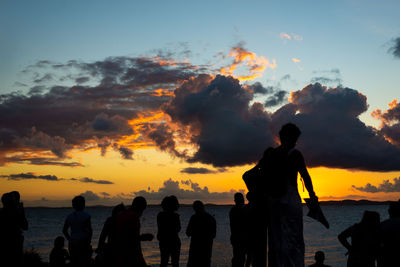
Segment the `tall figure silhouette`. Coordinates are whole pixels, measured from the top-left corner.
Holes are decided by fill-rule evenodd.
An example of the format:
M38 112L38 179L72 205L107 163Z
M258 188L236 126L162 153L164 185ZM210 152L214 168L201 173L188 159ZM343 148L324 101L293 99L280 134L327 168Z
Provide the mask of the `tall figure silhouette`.
M188 267L210 267L211 263L212 250L213 240L216 235L216 222L213 216L206 212L204 206L202 202L197 200L193 202L193 207L195 214L191 216L186 232L187 236L191 237L189 252Z
M20 194L16 191L3 194L1 199L2 201L3 207L0 211L0 266L22 266L23 262L23 244L24 240L23 231L28 229L28 222L25 216L23 204L20 200Z
M230 239L232 245L233 253L232 263L232 267L239 267L237 266L243 267L245 262L246 250L246 246L248 242L247 237L247 230L246 220L248 219L245 214L246 210L244 206L244 197L242 193L235 193L234 198L235 205L231 209L229 213L230 225L231 234Z
M103 264L107 266L111 266L115 262L116 252L115 238L116 232L116 221L117 215L121 212L125 210L125 206L122 203L115 206L112 211L112 216L108 217L104 224L104 225L99 238L97 251L99 255L103 255L102 260Z
M275 148L269 148L264 152L264 156L257 165L262 171L266 180L266 189L268 192L268 240L268 255L269 267L303 267L305 248L303 234L303 218L301 201L297 187L297 179L299 172L311 199L317 199L313 189L311 178L308 172L301 152L295 148L296 144L301 132L297 126L291 123L283 125L279 133L281 144Z
M113 266L122 267L148 267L143 256L141 246L141 241L150 241L154 238L152 234L140 234L140 218L147 206L147 202L144 197L139 196L135 197L130 208L118 213L116 219L116 234L115 238L116 254L116 260Z
M381 249L380 254L378 260L378 267L388 267L393 266L400 265L400 202L391 202L388 210L390 218L380 223L380 227Z
M348 228L338 235L338 238L341 243L348 251L348 256L347 267L376 267L375 263L377 259L379 251L380 242L379 231L380 217L378 213L373 211L365 211L362 218L361 222L353 225ZM347 238L351 238L351 243L348 242Z
M171 262L173 267L179 267L179 262L181 242L178 234L180 233L181 227L179 214L176 213L179 207L179 203L176 196L168 196L163 199L161 203L162 211L158 213L157 218L157 224L158 228L157 239L159 240L159 244L161 257L160 267L167 267L169 258L171 257Z
M92 235L91 216L84 211L85 207L85 198L82 196L75 196L72 201L72 206L74 210L71 214L68 215L65 221L63 229L63 233L66 238L69 242L69 251L71 263L72 266L81 267L87 266L90 264L91 256L91 244L90 246Z

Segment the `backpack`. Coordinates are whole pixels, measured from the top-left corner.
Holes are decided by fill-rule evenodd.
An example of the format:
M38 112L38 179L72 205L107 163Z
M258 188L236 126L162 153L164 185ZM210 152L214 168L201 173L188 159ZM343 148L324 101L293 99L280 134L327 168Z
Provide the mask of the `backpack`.
M274 148L270 147L264 153L263 157L256 166L249 170L244 173L242 177L249 191L260 197L260 196L265 197L272 196L270 197L278 198L282 196L286 193L287 189L287 178L285 174L285 166L286 160L288 155L280 152Z

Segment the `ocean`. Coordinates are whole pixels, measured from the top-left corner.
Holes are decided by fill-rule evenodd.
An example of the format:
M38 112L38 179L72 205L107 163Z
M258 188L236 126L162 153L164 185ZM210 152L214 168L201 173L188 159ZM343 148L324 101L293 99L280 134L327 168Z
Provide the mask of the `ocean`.
M381 216L381 220L387 219L388 215L387 210L389 206L383 205L376 205L358 206L322 206L324 213L330 224L330 229L327 229L319 223L306 216L307 208L303 207L304 221L304 236L306 248L306 267L314 262L314 255L316 251L321 250L325 252L326 258L325 263L334 267L342 267L346 266L346 251L340 244L337 238L339 233L355 223L359 222L365 210L377 211ZM72 210L72 208L25 208L26 214L29 224L29 230L24 232L25 240L24 247L27 249L33 248L39 252L45 261L48 261L49 254L54 240L57 236L62 235L62 228L66 217ZM228 216L231 206L206 206L207 211L214 216L217 222L217 235L214 241L212 261L212 266L217 267L224 267L231 266L232 251L229 239L230 237L229 218ZM92 219L93 234L92 247L96 247L101 230L105 221L111 214L112 207L89 207L85 210L91 215ZM178 211L181 217L181 221L182 229L180 235L182 243L180 265L185 266L187 261L189 244L189 238L185 236L185 230L193 211L191 207L183 206ZM162 209L158 206L149 206L145 211L142 217L142 233L151 233L156 235L157 229L156 219L157 213ZM159 266L159 252L158 243L156 238L150 242L142 242L143 253L148 264L152 266Z

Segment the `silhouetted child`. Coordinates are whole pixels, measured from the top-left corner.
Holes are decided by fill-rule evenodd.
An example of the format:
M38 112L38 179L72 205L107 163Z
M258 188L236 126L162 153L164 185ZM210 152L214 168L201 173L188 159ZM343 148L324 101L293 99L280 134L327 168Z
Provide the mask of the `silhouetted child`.
M323 251L318 251L315 253L315 257L314 257L316 262L313 264L308 267L330 267L329 265L325 265L324 263L325 257L325 255Z
M66 266L66 261L69 260L69 255L68 251L64 248L64 237L60 236L59 236L55 239L54 243L54 247L51 251L50 255L49 262L50 267L62 267Z
M400 202L391 202L388 210L390 218L380 223L381 248L380 254L378 260L378 267L387 267L396 266L400 265Z
M23 204L20 200L20 194L16 191L3 194L1 199L2 201L3 207L0 211L0 262L2 266L21 266L23 259L23 244L24 240L23 231L28 229L28 222L25 216Z
M72 206L74 210L71 214L68 215L65 221L63 229L63 233L66 238L69 242L69 250L71 262L72 266L86 266L90 263L91 259L91 244L92 233L91 218L89 214L84 211L85 205L85 198L82 196L75 196L72 201Z
M140 217L147 206L147 202L144 197L139 196L135 197L130 208L118 213L116 217L116 234L115 238L116 252L116 261L112 266L124 266L146 267L147 265L142 254L141 241L150 241L154 238L152 234L140 234Z
M230 239L232 246L233 250L232 267L238 266L243 267L245 262L246 249L247 237L246 221L246 216L244 206L244 198L242 193L237 193L234 195L234 199L235 205L231 209L229 213L230 225L231 234Z
M113 262L115 262L115 258L116 250L115 245L116 225L116 221L117 215L121 212L125 210L125 206L122 203L115 206L112 211L112 216L108 217L105 222L99 238L98 247L96 251L99 255L95 258L99 265L104 264L108 266L112 266ZM107 239L107 244L106 242Z
M167 196L162 200L161 205L163 211L159 212L157 216L157 224L158 228L157 239L159 240L159 244L161 257L160 267L166 267L168 264L169 257L171 257L171 262L173 267L178 267L179 265L180 250L181 244L180 239L178 235L181 229L180 218L176 212L179 207L179 202L175 196Z
M211 263L212 250L213 240L216 235L216 222L213 216L206 212L204 206L202 202L197 200L193 202L193 207L195 214L191 216L189 223L187 227L186 232L187 236L191 237L188 262L187 267L210 267Z
M375 262L377 258L379 250L380 243L379 236L379 229L380 217L378 213L373 211L365 211L363 216L361 222L353 225L339 234L338 238L342 245L347 249L349 254L347 264L348 267L375 267ZM350 237L351 239L351 245L346 239Z

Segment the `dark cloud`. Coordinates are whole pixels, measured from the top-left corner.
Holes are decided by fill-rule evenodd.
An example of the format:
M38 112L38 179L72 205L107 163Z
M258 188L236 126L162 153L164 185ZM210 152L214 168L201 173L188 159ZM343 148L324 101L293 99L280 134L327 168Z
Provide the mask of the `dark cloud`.
M313 71L313 74L315 74L319 75L312 78L311 79L311 83L331 84L338 85L342 84L342 80L340 70L335 68L334 69L328 70Z
M257 82L249 86L252 90L253 90L254 94L263 94L261 95L269 94L273 93L274 89L275 88L271 86L265 87L259 82Z
M288 92L283 90L275 91L273 95L268 97L264 104L265 107L270 107L277 106L285 102L287 98Z
M86 177L82 178L69 178L71 179L65 178L60 178L54 175L37 175L33 173L29 172L27 173L11 174L5 175L1 175L0 177L2 178L6 178L10 180L19 180L34 179L38 179L52 181L67 181L65 180L78 181L84 183L106 184L114 184L113 182L106 180L98 180Z
M95 201L97 201L101 199L100 196L93 192L93 191L88 190L85 192L79 195L84 197L86 201L90 202Z
M135 196L144 196L147 200L160 201L166 196L171 195L175 195L180 200L186 202L196 200L200 200L204 201L208 203L219 202L232 202L234 194L239 191L232 190L225 192L210 192L207 186L202 187L197 183L195 183L190 180L184 181L180 184L179 181L175 181L171 179L164 181L164 185L156 191L147 191L143 190L135 192L134 193ZM181 189L181 185L190 187L188 189L182 188ZM244 190L239 192L244 193Z
M270 115L260 103L250 103L253 98L253 94L232 77L218 76L214 78L207 75L201 75L194 79L190 80L175 90L175 98L163 108L170 116L174 122L190 129L191 135L191 141L199 148L194 154L186 157L187 162L200 162L219 167L240 165L257 161L266 147L275 144L269 131Z
M194 174L209 174L221 172L225 172L227 170L223 169L211 170L212 169L204 168L188 167L186 168L185 168L180 171L181 173Z
M400 37L397 38L393 40L393 45L389 50L390 53L393 54L394 57L399 58L400 58Z
M72 60L65 63L56 63L44 60L28 67L25 73L33 73L33 82L56 81L63 81L63 85L33 87L27 94L16 92L0 95L0 161L9 153L17 151L50 151L61 159L67 158L68 151L74 148L86 147L94 141L107 139L111 142L117 142L127 136L141 133L135 133L129 121L137 118L139 114L155 112L159 111L161 105L171 100L173 89L189 78L194 77L201 70L196 66L174 61L168 58L122 57L111 57L101 61L89 63ZM131 149L127 147L120 147L119 151L124 158L130 159L132 155ZM99 144L102 154L106 152L105 144ZM91 86L79 85L90 80ZM68 82L73 85L67 87ZM76 73L76 77L70 73Z
M54 79L52 74L48 73L39 78L34 80L35 83L41 83L50 81Z
M119 145L115 143L113 145L114 150L118 151L121 155L123 159L131 160L133 159L132 155L133 157L134 151L129 148L125 146Z
M45 157L37 157L33 158L29 157L5 157L7 158L3 158L3 162L6 163L17 163L21 164L42 165L60 166L71 167L83 167L84 165L78 162L69 162L57 160L57 158Z
M297 124L303 133L299 141L299 148L305 155L307 164L312 167L322 166L336 168L365 170L372 171L391 171L400 170L400 149L389 142L374 128L366 125L359 119L359 115L366 111L368 107L366 97L357 91L349 88L327 88L317 83L311 84L300 90L291 93L291 102L275 112L273 116L273 125L278 126L274 131L278 132L280 125L289 122L293 122Z
M31 172L27 173L13 174L5 175L1 175L0 177L9 179L10 180L19 180L34 179L38 179L52 181L58 181L60 180L57 176L53 175L35 175L34 173L30 173Z
M90 79L89 77L79 77L75 79L75 82L78 84L80 84L88 82Z
M380 185L376 186L369 183L362 187L358 187L354 185L351 187L359 191L370 193L377 193L382 192L387 193L400 192L400 178L394 178L392 183L388 180L384 180Z
M107 180L96 180L91 178L85 177L83 178L76 179L79 180L79 181L84 183L88 183L105 184L113 184L115 183Z

